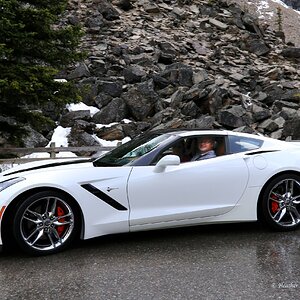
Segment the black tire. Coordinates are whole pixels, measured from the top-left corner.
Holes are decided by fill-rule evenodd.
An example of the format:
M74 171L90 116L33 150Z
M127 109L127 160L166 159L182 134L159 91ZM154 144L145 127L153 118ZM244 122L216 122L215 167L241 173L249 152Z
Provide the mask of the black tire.
M273 229L281 231L291 231L299 228L300 224L300 176L293 174L285 174L275 178L269 183L264 192L263 195L261 210L264 221Z
M80 229L80 222L78 208L62 193L50 190L48 191L39 192L27 198L17 209L13 222L13 235L18 245L26 252L32 255L44 255L56 253L68 247L74 240L77 236Z

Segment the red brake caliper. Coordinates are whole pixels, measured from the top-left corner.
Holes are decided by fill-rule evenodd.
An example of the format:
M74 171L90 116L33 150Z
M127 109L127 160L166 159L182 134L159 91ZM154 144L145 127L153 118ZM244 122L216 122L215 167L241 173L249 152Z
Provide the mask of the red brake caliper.
M65 229L65 225L62 225L57 227L57 231L59 236L63 236L62 235ZM65 213L63 209L59 206L57 208L57 216L59 217L65 215ZM58 221L63 222L66 220L63 218Z
M273 213L275 213L279 210L279 206L278 202L274 201L272 201L271 204L271 209ZM273 194L272 196L271 194L271 198L275 200L278 200L278 197Z

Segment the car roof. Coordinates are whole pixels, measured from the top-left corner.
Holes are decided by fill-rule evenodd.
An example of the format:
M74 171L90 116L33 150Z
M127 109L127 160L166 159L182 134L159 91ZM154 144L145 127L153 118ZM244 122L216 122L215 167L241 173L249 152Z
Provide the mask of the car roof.
M219 129L215 129L189 128L177 128L175 129L170 129L152 130L147 133L152 134L170 134L178 136L185 137L193 135L224 135L222 136L231 135L236 135L255 138L255 137L263 139L266 138L261 135L258 135L246 133L236 132L227 130Z
M268 137L258 133L257 134L253 133L245 133L236 131L232 131L223 129L210 129L194 128L190 129L182 128L175 128L177 129L172 129L152 130L147 133L150 134L168 134L183 138L186 137L200 135L209 135L226 136L230 135L233 136L237 136L254 139L258 139L264 141L264 147L287 147L289 148L293 146L285 141L283 141Z

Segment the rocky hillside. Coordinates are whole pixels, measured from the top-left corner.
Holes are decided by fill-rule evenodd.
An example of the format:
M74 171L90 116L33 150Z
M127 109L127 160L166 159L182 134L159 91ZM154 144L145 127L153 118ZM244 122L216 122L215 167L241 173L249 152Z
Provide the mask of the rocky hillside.
M293 44L300 48L300 34L299 30L300 26L300 1L298 0L254 0L232 0L231 2L239 3L244 9L248 11L259 19L260 24L265 24L275 31L279 29L278 18L278 9L280 9L281 27L285 34L285 42ZM295 10L298 9L299 11Z
M247 132L258 132L281 140L291 135L294 139L300 138L300 48L285 44L283 35L272 30L266 25L261 25L258 19L231 1L197 0L160 0L156 1L140 0L133 1L125 0L71 0L69 9L62 21L74 24L81 23L84 27L86 33L82 43L82 48L88 51L89 55L85 61L65 71L61 76L74 81L86 88L83 97L84 104L98 108L99 112L91 116L89 111L64 112L56 119L62 127L72 127L69 142L71 146L92 145L96 143L95 136L108 140L122 139L126 136L133 137L139 133L152 129L185 127L190 128L222 128ZM27 145L46 144L45 136L36 135L34 139L27 139ZM100 128L97 124L109 124L116 122L113 126ZM47 114L54 113L48 108ZM130 119L130 123L121 120Z

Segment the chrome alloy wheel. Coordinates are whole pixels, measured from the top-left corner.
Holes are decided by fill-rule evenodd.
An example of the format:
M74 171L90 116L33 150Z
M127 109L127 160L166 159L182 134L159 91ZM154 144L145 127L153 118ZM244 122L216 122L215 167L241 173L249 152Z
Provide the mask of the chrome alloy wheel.
M300 222L300 182L295 178L290 177L285 179L281 180L274 185L269 192L268 199L268 211L271 218L275 223L281 227L292 227L297 226Z
M72 233L74 228L74 214L70 206L67 202L56 196L46 196L38 199L26 206L19 222L19 231L23 241L26 243L29 248L47 252L55 249L63 245L68 239Z

